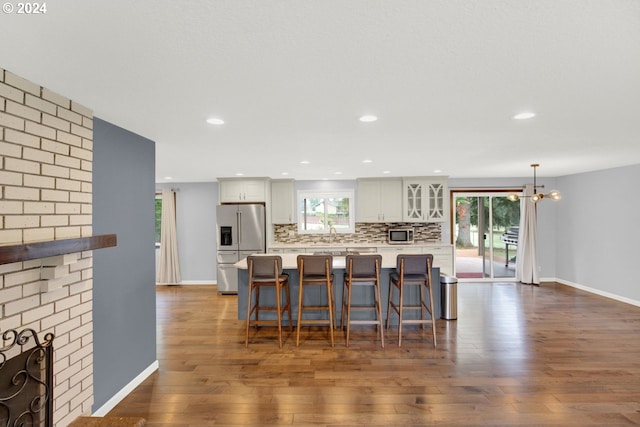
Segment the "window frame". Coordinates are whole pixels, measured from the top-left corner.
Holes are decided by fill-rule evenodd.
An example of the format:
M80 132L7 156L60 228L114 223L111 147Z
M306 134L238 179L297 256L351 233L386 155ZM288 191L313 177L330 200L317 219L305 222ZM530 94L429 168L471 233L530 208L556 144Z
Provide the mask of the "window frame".
M347 229L336 229L336 233L346 234L355 232L355 191L351 189L336 189L334 190L298 190L296 203L297 217L297 232L300 234L315 234L322 235L331 233L329 228L327 219L328 213L326 209L327 204L325 204L324 220L324 226L323 230L305 230L303 227L304 215L300 212L303 199L316 198L324 199L335 198L349 198L349 224Z

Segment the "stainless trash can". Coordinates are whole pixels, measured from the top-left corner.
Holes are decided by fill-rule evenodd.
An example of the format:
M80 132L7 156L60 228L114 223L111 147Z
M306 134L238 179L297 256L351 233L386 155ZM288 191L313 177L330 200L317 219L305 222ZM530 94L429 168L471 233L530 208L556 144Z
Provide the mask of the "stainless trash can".
M441 318L447 320L453 320L457 319L457 285L458 281L456 277L443 275L440 277L441 291Z

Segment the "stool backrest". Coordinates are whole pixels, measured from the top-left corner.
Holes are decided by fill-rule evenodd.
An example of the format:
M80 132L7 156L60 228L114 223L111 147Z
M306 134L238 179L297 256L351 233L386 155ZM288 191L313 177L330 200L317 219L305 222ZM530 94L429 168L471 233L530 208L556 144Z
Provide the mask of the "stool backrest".
M300 270L302 265L304 269L304 275L323 275L327 274L326 267L328 264L329 271L327 272L331 273L333 269L333 257L330 255L298 255L297 260L298 269ZM300 261L304 261L303 263Z
M364 254L362 255L347 255L345 260L347 270L354 276L373 276L378 272L381 267L382 261L382 256L378 254Z
M256 278L264 278L269 277L274 278L282 273L282 257L278 255L268 255L266 256L247 256L247 262L251 277Z
M404 275L417 275L430 273L430 271L433 261L433 254L402 254L397 256L397 263L396 270L398 274L400 274L402 261L404 260Z

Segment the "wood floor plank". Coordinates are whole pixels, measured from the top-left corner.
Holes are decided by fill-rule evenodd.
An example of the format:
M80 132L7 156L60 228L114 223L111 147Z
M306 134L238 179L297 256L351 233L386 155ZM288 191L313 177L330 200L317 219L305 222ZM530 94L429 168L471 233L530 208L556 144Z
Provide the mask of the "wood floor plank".
M244 347L244 321L237 320L236 297L216 294L214 287L198 286L157 287L158 351L159 369L113 409L109 415L146 417L148 427L260 426L312 426L316 427L411 426L621 426L640 425L640 308L555 283L545 283L540 288L511 283L458 283L458 321L437 321L438 346L434 350L429 332L413 325L405 328L402 347L398 348L395 329L385 330L385 349L381 348L375 327L363 326L353 327L349 348L344 347L344 335L337 330L335 347L331 349L326 328L306 327L299 347L295 347L295 334L285 331L283 349L278 348L276 328L251 329L249 348Z

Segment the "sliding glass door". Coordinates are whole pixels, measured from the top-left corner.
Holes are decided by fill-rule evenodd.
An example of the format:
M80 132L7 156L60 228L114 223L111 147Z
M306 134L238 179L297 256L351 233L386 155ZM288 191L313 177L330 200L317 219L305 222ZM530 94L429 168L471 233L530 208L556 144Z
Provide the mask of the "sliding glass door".
M503 192L496 193L486 192L454 192L455 209L454 240L456 251L456 276L461 279L480 279L515 278L515 260L518 237L518 229L520 214L520 203L507 200L507 194Z

